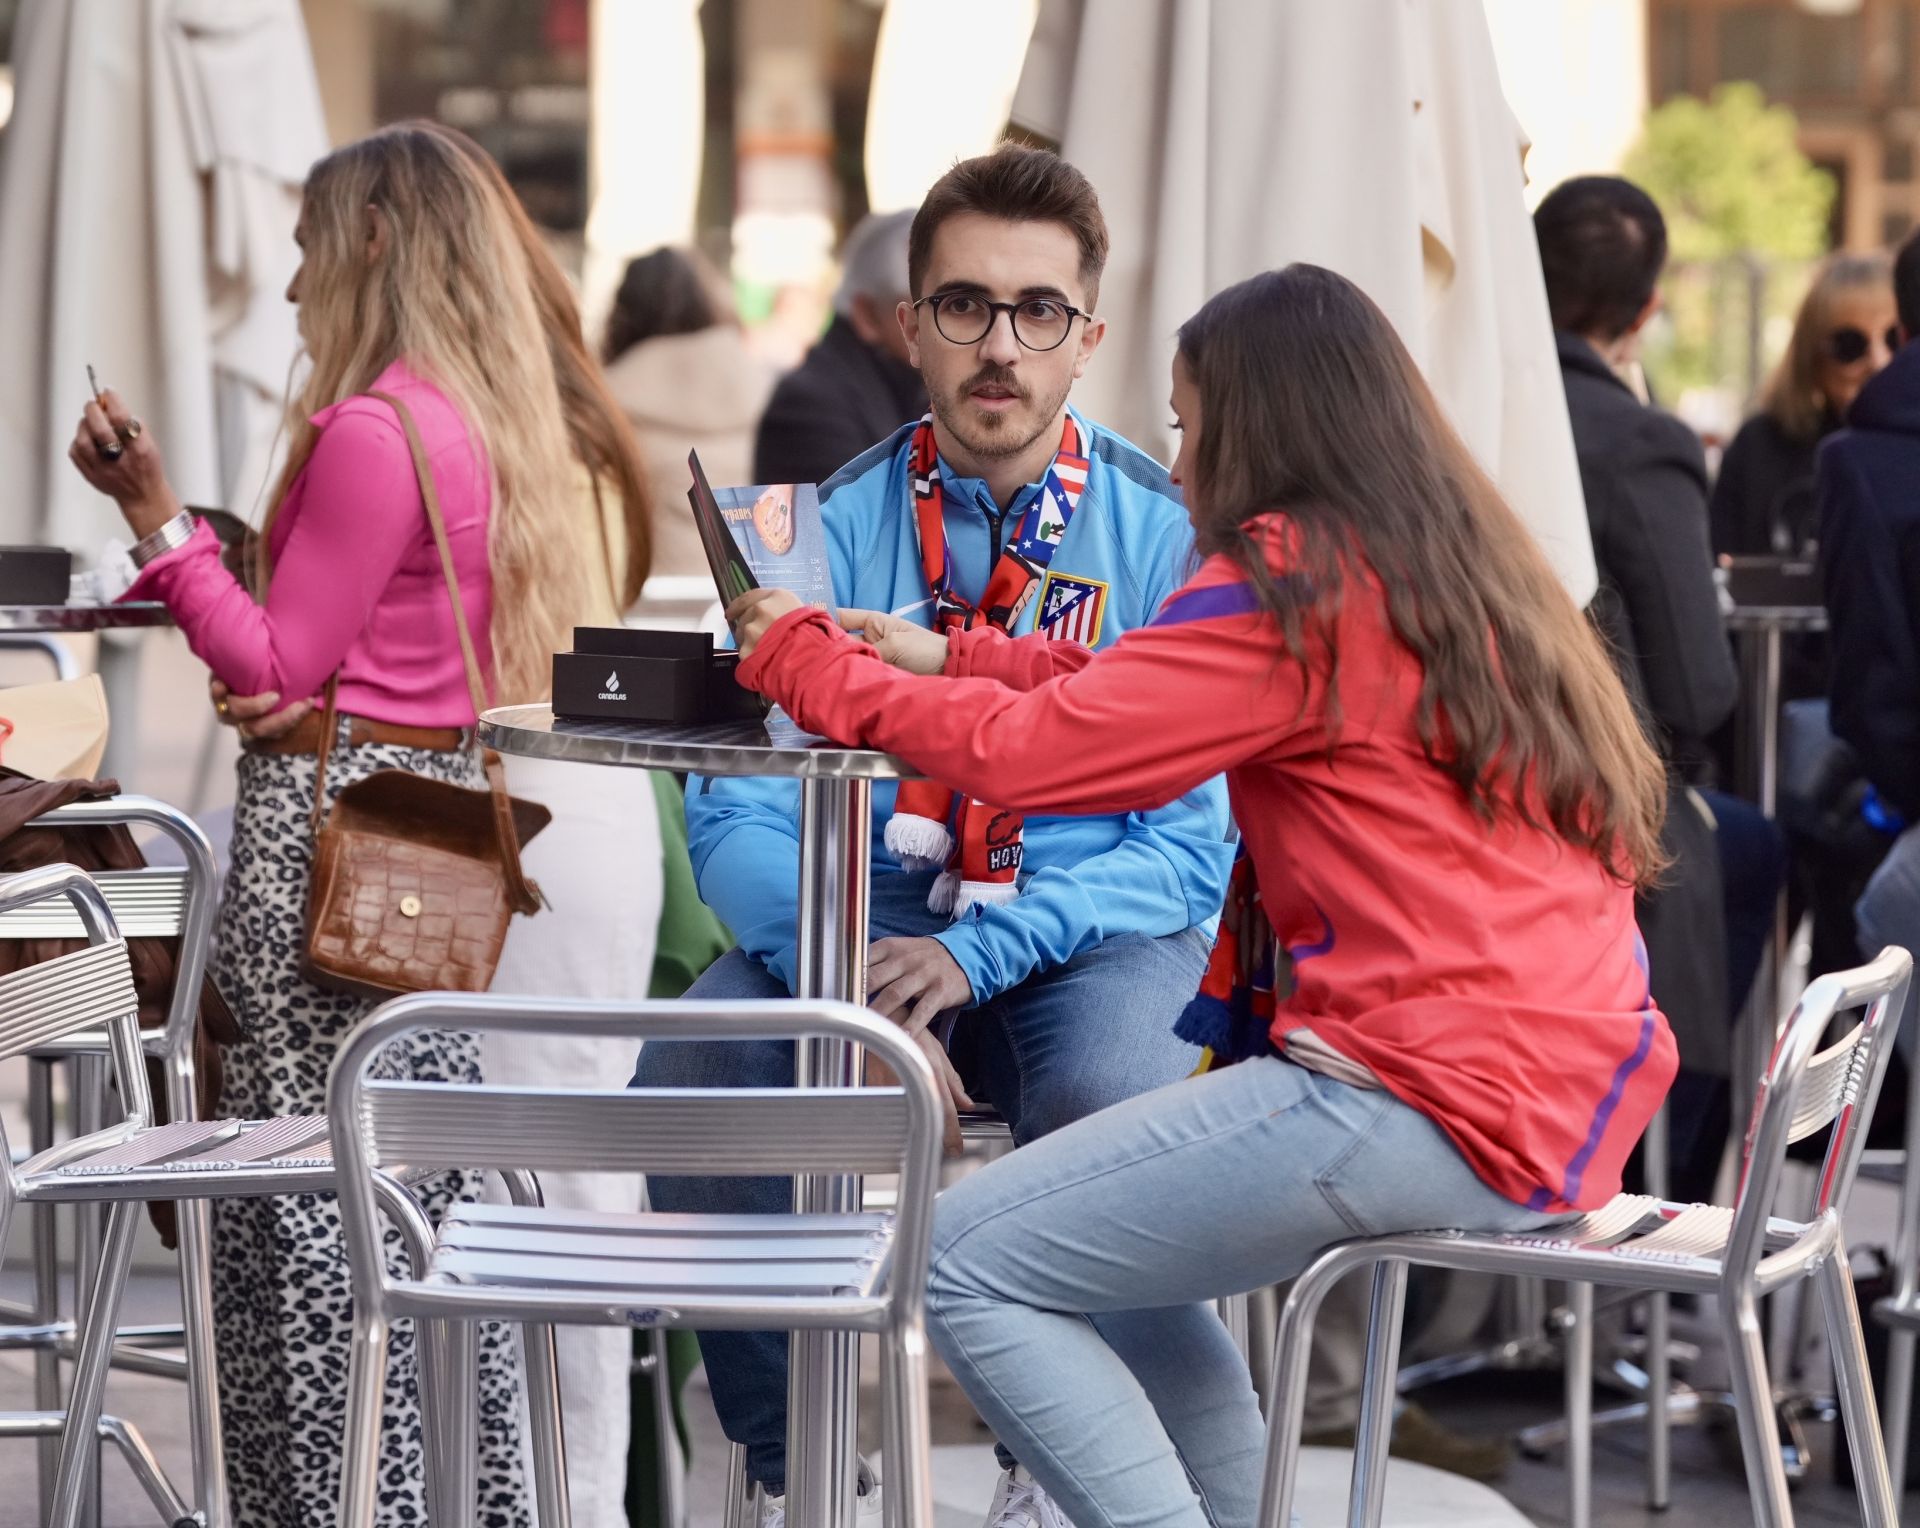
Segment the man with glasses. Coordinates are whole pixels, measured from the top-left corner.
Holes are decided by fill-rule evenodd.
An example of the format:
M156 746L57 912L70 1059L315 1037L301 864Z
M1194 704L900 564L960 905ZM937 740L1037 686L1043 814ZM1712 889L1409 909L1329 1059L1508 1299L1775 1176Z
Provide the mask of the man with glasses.
M1163 467L1068 406L1068 397L1105 331L1095 306L1108 235L1091 185L1057 155L1011 145L956 166L930 190L909 232L909 300L897 312L909 355L926 383L931 411L853 460L820 488L838 603L944 631L989 624L1016 635L1039 631L1101 649L1150 619L1191 567L1191 526ZM1232 859L1226 799L1218 781L1156 812L1026 820L925 781L875 789L869 1005L917 1033L958 1106L990 1102L1022 1144L1087 1114L1186 1075L1200 1059L1170 1028L1201 980ZM788 996L795 983L798 789L792 782L692 779L688 789L688 837L702 894L740 941L687 995L707 1000ZM710 1333L701 1338L716 1407L729 1437L747 1446L749 1474L777 1498L785 1487L787 1344L784 1334ZM649 1044L635 1078L647 1086L787 1085L794 1079L791 1046ZM665 1211L784 1211L792 1205L788 1180L652 1179L652 1204ZM988 1521L996 1528L1064 1528L1065 1520L1003 1453L1003 1476Z

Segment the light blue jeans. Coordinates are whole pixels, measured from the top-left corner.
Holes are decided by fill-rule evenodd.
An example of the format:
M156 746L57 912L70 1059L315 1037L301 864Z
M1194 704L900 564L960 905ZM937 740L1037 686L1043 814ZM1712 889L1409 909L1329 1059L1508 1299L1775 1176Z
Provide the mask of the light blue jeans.
M936 1207L929 1317L932 1340L990 1427L1081 1528L1248 1528L1255 1522L1264 1431L1247 1367L1209 1302L1296 1276L1326 1246L1355 1237L1420 1229L1521 1230L1552 1221L1486 1188L1436 1125L1386 1092L1357 1090L1280 1059L1264 1058L1147 1093L1061 1129L986 1167L945 1193Z

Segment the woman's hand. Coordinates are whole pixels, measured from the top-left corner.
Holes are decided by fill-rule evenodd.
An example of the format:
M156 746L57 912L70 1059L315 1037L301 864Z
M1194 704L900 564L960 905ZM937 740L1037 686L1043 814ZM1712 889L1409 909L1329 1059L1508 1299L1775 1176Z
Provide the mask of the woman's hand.
M726 608L725 615L736 636L739 651L743 660L749 656L770 627L787 613L802 607L802 602L788 590L763 588L747 591Z
M278 711L274 710L280 699L278 693L270 691L256 696L235 696L221 680L212 679L209 686L210 698L220 722L234 727L242 738L254 741L271 741L287 735L314 709L312 700L297 701Z
M135 537L143 537L159 529L181 511L181 504L167 481L161 452L153 439L111 388L86 405L68 455L83 477L100 492L115 500Z
M943 673L948 656L948 642L944 635L919 626L899 616L873 611L841 609L838 619L842 627L871 645L886 662L914 674L932 676Z

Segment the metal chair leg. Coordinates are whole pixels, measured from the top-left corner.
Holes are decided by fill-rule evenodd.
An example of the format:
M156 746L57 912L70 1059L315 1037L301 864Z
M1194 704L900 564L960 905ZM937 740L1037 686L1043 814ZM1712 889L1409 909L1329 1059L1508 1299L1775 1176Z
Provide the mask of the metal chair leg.
M924 1328L918 1322L882 1336L880 1362L883 1392L884 1528L933 1528L934 1518L930 1454L930 1419L927 1380L927 1343Z
M1750 1294L1731 1295L1723 1291L1720 1296L1729 1365L1745 1467L1756 1528L1792 1528L1793 1518L1776 1429L1763 1330L1756 1305Z
M351 1342L340 1514L341 1528L375 1528L378 1491L380 1436L390 1333L385 1323L356 1316ZM425 1427L430 1430L441 1420L423 1407Z
M1271 1413L1271 1393L1272 1367L1275 1350L1278 1313L1278 1296L1274 1286L1268 1285L1249 1292L1246 1297L1247 1309L1249 1361L1255 1390L1263 1417Z
M1247 1297L1243 1294L1223 1298L1216 1302L1219 1314L1243 1359L1251 1361L1251 1356Z
M1295 1280L1279 1313L1270 1389L1272 1397L1259 1507L1255 1519L1258 1528L1278 1528L1289 1523L1298 1470L1299 1443L1304 1410L1311 1337L1315 1318L1330 1288L1344 1273L1362 1263L1358 1257L1329 1254L1314 1263Z
M477 1358L478 1328L473 1321L445 1322L443 1372L445 1379L444 1410L435 1425L440 1428L446 1469L443 1503L444 1520L452 1528L476 1528L478 1475L477 1396L478 1370Z
M211 1266L211 1205L205 1201L180 1201L176 1203L188 1406L190 1419L195 1497L208 1528L230 1528L231 1512L228 1497L223 1431L220 1416Z
M1867 1528L1897 1528L1898 1508L1887 1455L1878 1424L1860 1317L1849 1268L1843 1255L1827 1258L1815 1275L1825 1315L1828 1341L1833 1357L1839 1405L1844 1419L1862 1516Z
M1383 1260L1374 1266L1363 1381L1352 1472L1349 1523L1358 1528L1379 1528L1383 1516L1385 1484L1397 1392L1396 1378L1409 1265L1400 1260Z
M76 1346L72 1389L66 1407L67 1424L60 1439L51 1522L55 1528L74 1528L86 1511L90 1495L97 1506L99 1424L118 1314L132 1257L137 1220L144 1208L138 1201L120 1201L108 1206L105 1231Z
M1881 1401L1884 1419L1882 1426L1890 1478L1897 1500L1904 1490L1915 1371L1915 1347L1917 1334L1911 1328L1895 1327L1888 1331L1888 1362L1886 1392Z
M57 1206L44 1203L31 1206L34 1325L46 1327L60 1322ZM36 1155L52 1147L54 1140L53 1062L34 1056L28 1060L28 1107L30 1147ZM34 1355L34 1404L39 1411L57 1411L61 1404L59 1355L50 1344L37 1348ZM59 1438L47 1436L39 1444L40 1521L50 1521L53 1508L53 1483L58 1470Z
M1650 1295L1647 1310L1647 1395L1648 1505L1651 1510L1665 1511L1671 1502L1671 1462L1670 1401L1671 1396L1670 1297L1662 1291Z
M538 1521L542 1528L570 1528L570 1505L557 1360L555 1327L549 1323L526 1323L520 1327L520 1344L528 1393L531 1450Z
M730 1442L729 1447L723 1528L759 1528L759 1515L757 1509L758 1491L749 1487L746 1475L746 1451L744 1445Z
M675 1417L669 1334L657 1326L646 1333L651 1365L649 1377L653 1400L656 1456L658 1460L658 1503L664 1528L687 1528L686 1471Z
M1590 1528L1591 1514L1594 1294L1592 1284L1577 1283L1568 1285L1568 1322L1565 1341L1565 1392L1568 1426L1567 1467L1570 1528Z

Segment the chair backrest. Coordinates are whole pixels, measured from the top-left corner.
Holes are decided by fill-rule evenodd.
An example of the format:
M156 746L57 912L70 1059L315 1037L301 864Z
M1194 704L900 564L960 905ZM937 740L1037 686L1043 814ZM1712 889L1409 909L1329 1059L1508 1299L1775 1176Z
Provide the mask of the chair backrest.
M202 985L211 948L213 922L220 889L216 859L206 835L187 813L154 798L124 794L106 800L72 802L36 819L28 826L55 828L91 826L149 827L171 842L183 860L182 865L96 873L91 879L104 895L123 937L179 937L180 945L174 988L158 1048L169 1057L190 1061ZM77 939L87 936L83 922L70 906L49 901L0 912L0 939Z
M138 1004L126 947L104 894L85 873L70 865L56 864L0 878L0 916L63 897L76 914L87 945L79 950L0 976L0 1061L18 1056L74 1032L105 1027L128 1126L139 1127L151 1122L152 1110L138 1027ZM0 1125L0 1166L11 1189L13 1170L10 1146Z
M1807 987L1781 1031L1756 1096L1743 1157L1741 1182L1725 1263L1728 1284L1744 1284L1764 1252L1767 1226L1791 1144L1832 1127L1815 1198L1814 1218L1843 1212L1858 1172L1872 1110L1879 1093L1912 978L1913 959L1905 949L1889 947L1864 966L1818 978ZM1837 1016L1859 1010L1863 1017L1845 1036L1824 1049L1817 1049Z
M942 1109L930 1065L897 1026L851 1004L807 1000L754 1003L607 1002L443 993L398 998L381 1006L348 1038L334 1064L327 1095L338 1187L357 1299L379 1299L385 1281L372 1176L384 1166L738 1175L887 1172L900 1175L897 1279L918 1290L926 1274L926 1239L939 1162ZM612 1037L634 1041L838 1040L865 1047L892 1070L899 1083L887 1087L752 1089L561 1088L381 1081L370 1075L379 1054L394 1040L422 1030Z

